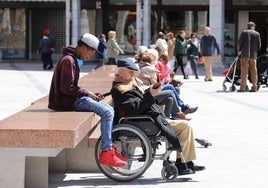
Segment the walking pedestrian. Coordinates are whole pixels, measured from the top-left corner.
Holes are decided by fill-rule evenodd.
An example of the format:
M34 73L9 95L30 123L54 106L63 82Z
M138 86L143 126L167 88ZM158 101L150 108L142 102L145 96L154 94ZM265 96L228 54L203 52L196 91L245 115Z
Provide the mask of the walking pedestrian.
M256 62L258 51L261 47L261 42L260 35L255 29L256 26L254 22L249 22L247 25L247 29L242 32L239 38L238 43L238 53L240 54L241 58L241 79L240 88L239 92L246 92L248 71L249 71L251 81L252 85L250 92L256 92L258 88L257 87L257 79L258 81Z
M197 40L197 35L196 33L192 33L190 37L190 40L188 41L189 47L187 49L187 58L190 62L191 67L195 75L195 78L198 79L199 79L198 74L198 66L197 68L198 62L198 54L200 50L200 44L198 38Z
M184 79L188 79L188 75L185 74L183 60L183 56L187 55L186 54L187 44L186 38L185 40L186 34L184 30L180 30L177 36L176 37L175 44L174 53L173 53L176 58L176 60L174 64L174 69L172 70L176 73L178 68L180 67L181 71L183 75Z
M50 39L49 34L50 36L50 31L49 29L45 29L43 32L43 36L39 43L39 46L38 51L41 55L41 59L43 64L43 69L45 70L49 70L53 68L52 53L55 51L54 46L54 42Z
M205 71L205 81L213 81L213 76L212 69L214 57L215 49L217 50L217 56L220 60L221 56L220 54L221 54L219 46L215 36L211 33L211 28L207 27L205 27L204 33L205 33L204 37L203 35L200 41L200 52L204 59Z
M167 35L168 41L167 39L168 49L168 57L169 63L173 71L174 68L174 64L175 60L174 54L173 56L175 45L175 39L174 34L173 32L169 32Z
M116 32L114 31L109 31L108 34L108 38L109 38L107 42L107 49L108 63L106 64L111 65L117 65L116 60L119 54L124 54L124 52L119 46L116 40Z
M98 49L96 53L96 58L99 62L100 63L99 66L102 66L105 62L107 58L106 52L107 46L106 39L104 34L101 34L99 37L99 44Z

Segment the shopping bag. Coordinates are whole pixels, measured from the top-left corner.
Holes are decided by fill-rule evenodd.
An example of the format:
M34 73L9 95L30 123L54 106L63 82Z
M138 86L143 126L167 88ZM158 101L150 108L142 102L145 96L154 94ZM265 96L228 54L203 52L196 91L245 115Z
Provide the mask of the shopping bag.
M187 75L191 75L192 73L192 71L191 66L189 61L188 61L185 66L184 69L185 74Z

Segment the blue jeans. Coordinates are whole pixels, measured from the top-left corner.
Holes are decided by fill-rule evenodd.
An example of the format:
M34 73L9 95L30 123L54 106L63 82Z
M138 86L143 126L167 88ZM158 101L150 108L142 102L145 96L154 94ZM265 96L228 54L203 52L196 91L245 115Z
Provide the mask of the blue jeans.
M78 111L93 112L100 116L101 118L101 146L103 151L106 151L111 149L112 145L112 140L111 135L113 123L114 115L114 108L107 104L102 102L98 102L87 96L82 96L84 97L77 98L75 102L75 110Z
M191 57L189 58L191 67L196 77L197 75L198 77L198 71L197 67L198 65L197 58L195 57Z
M181 107L181 110L184 111L187 109L187 105L185 105L183 101L181 99L178 93L174 87L174 86L170 84L166 84L164 85L162 90L172 90L174 94L177 101L179 107Z

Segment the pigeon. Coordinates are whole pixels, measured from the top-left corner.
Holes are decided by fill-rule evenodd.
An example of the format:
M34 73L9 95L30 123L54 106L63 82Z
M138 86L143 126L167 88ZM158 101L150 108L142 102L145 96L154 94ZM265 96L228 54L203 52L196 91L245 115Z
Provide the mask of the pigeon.
M210 146L212 146L212 144L208 141L204 139L196 139L198 138L194 139L201 145L205 147L206 148Z

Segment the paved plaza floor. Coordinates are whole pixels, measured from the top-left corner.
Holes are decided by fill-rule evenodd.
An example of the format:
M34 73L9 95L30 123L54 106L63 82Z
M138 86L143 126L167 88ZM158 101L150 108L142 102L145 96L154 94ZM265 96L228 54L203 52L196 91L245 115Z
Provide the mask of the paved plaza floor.
M50 174L49 183L49 188L86 188L97 187L101 188L116 187L136 187L145 188L149 187L170 188L178 187L181 188L244 188L264 188L268 186L267 179L268 173L268 122L268 88L260 88L258 92L254 93L223 92L222 87L224 78L221 74L222 69L221 65L214 68L214 77L213 82L204 82L204 67L199 67L200 75L200 79L195 79L193 75L187 80L183 80L181 75L175 76L185 82L181 89L181 97L188 105L197 105L199 108L197 112L189 115L193 119L189 122L193 128L194 132L196 138L203 138L208 140L212 143L211 147L205 148L196 143L197 159L195 163L206 166L206 170L192 175L179 176L173 181L167 182L161 178L162 161L155 161L142 177L134 181L122 183L110 180L100 173L64 173ZM52 71L42 71L40 62L18 62L6 62L0 63L0 91L1 95L0 100L0 120L13 114L14 113L23 109L39 98L48 94L52 73ZM95 67L96 63L83 65L81 76L85 75ZM172 154L172 158L175 159L175 154ZM225 84L229 87L229 83Z

